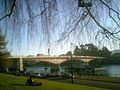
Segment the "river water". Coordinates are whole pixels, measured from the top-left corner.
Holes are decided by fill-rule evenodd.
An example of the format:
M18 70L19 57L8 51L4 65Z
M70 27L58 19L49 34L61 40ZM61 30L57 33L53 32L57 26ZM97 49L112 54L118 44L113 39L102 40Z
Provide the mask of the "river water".
M104 74L111 77L120 77L120 65L112 65L103 67L104 69L103 75ZM26 67L27 71L35 71L43 73L51 73L51 67L46 67L48 68L42 67ZM62 70L62 67L61 68Z
M25 67L27 72L30 71L38 72L43 73L51 73L51 68L49 67L45 68L47 67Z
M120 77L120 65L111 65L109 66L103 67L107 70L108 76L115 77Z

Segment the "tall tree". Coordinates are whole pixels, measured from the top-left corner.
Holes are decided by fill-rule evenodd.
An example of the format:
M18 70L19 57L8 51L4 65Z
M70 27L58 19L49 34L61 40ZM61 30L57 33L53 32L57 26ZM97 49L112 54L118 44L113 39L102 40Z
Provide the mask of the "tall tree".
M80 55L80 50L78 46L76 46L74 51L74 55Z
M107 47L102 47L102 53L101 53L103 57L110 57L111 56L111 52L109 51Z
M85 44L85 45L87 49L88 54L92 56L97 56L98 54L98 47L91 43L89 44Z
M64 55L71 56L71 51L69 51Z
M110 57L111 53L107 48L108 47L102 47L102 49L100 49L96 46L94 44L90 43L91 44L87 44L83 45L83 44L79 46L81 47L76 46L75 51L74 49L74 54L77 55L90 56L99 56L106 57Z
M10 59L9 60L10 54L7 50L6 47L7 42L5 41L5 37L3 36L1 32L0 33L0 70L4 69L2 68L6 68L10 66L11 66L12 63Z

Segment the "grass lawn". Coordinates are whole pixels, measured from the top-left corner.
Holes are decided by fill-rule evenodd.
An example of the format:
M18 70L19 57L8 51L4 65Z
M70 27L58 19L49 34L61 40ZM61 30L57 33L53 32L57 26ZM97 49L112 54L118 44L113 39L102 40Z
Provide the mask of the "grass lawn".
M109 82L116 83L120 83L120 78L118 77L113 77L101 76L83 76L79 77L80 79L93 80L100 81Z
M20 77L12 75L5 74L1 74L0 72L0 90L104 90L106 89L99 88L88 86L77 85L73 84L73 85L71 84L58 82L46 80L39 79L35 79L36 81L40 81L44 84L41 86L26 86L25 83L27 78L25 77Z

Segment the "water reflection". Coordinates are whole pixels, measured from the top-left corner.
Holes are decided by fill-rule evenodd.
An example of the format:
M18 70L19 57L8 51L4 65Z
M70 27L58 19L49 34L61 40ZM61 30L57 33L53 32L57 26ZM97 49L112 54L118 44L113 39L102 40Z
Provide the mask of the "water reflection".
M51 73L51 68L49 67L45 68L47 67L24 67L26 68L26 72L32 71L36 72L45 73Z
M115 77L120 77L120 65L113 65L105 67L108 73L108 76Z
M120 77L120 65L109 65L111 66L106 66L102 68L97 68L101 70L98 70L97 74L98 72L98 75L106 75L112 77ZM42 67L26 67L28 73L28 71L34 71L42 73L51 74L51 67L46 67L48 68ZM64 68L60 67L60 72L61 70L64 71L62 69Z

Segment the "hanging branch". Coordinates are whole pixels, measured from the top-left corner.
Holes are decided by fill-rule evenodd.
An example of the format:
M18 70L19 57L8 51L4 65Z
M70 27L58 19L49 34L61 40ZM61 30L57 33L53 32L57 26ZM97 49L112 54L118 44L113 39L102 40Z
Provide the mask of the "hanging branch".
M90 16L95 22L95 23L104 31L100 33L104 34L108 39L109 37L109 35L117 39L118 40L120 40L120 38L116 37L115 34L115 33L110 32L110 31L101 25L95 18L92 14L87 6L85 6L85 8L88 12Z
M91 12L89 8L89 6L85 5L84 5L83 9L84 7L87 11L89 15L94 21L94 22L104 31L100 33L104 34L109 40L110 35L111 36L117 39L118 40L120 40L120 38L116 37L115 34L115 33L111 32L106 28L101 25L96 19ZM119 26L120 25L116 22L115 18L114 20L110 13L110 9L111 10L117 14L119 20L120 18L119 17L119 13L110 7L105 3L101 0L100 0L104 5L108 7L109 11L110 19L111 17L113 21ZM82 3L84 3L84 0L81 0ZM118 33L116 33L116 34L117 34Z
M7 17L11 18L10 17L13 12L13 10L15 6L16 0L14 0L10 11L9 13L0 18L0 21L5 18Z
M117 14L118 19L120 20L120 13L115 10L108 5L104 2L101 0L99 1L109 9Z

